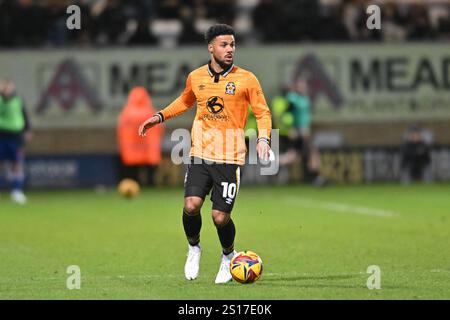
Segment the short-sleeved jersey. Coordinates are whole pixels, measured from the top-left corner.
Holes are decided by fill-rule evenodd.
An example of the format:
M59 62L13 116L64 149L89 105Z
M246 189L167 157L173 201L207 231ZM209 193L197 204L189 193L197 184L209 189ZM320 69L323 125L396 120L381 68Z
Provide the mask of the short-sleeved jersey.
M246 150L244 132L250 105L257 121L258 131L258 138L270 139L270 132L272 125L270 112L260 85L254 74L234 65L218 74L207 64L191 72L187 79L185 88L181 96L160 112L163 121L179 115L187 110L197 103L197 110L191 133L192 142L190 155L207 160L223 163L232 163L241 165L245 164L245 156Z

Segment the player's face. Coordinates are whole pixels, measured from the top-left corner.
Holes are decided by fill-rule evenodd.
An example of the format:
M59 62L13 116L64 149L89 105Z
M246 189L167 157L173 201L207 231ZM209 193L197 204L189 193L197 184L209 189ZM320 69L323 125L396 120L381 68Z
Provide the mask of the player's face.
M15 90L15 86L13 82L11 81L5 81L3 88L2 93L5 97L9 97L13 94Z
M298 79L296 82L296 86L295 87L296 91L302 94L306 94L308 89L308 85L306 80L302 79Z
M215 61L223 68L225 68L229 66L233 63L233 59L235 50L235 40L233 35L219 35L208 45L208 49L212 55Z

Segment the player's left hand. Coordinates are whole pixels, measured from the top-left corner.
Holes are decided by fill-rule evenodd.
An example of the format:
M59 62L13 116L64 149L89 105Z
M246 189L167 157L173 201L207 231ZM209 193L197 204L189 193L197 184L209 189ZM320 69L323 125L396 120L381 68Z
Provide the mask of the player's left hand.
M160 119L158 116L154 115L148 119L143 123L139 126L138 132L139 136L143 137L147 136L146 135L147 130L156 125L160 123Z
M259 158L262 159L267 162L269 158L269 155L270 147L268 142L262 139L259 141L258 142L256 147L257 149L257 153Z

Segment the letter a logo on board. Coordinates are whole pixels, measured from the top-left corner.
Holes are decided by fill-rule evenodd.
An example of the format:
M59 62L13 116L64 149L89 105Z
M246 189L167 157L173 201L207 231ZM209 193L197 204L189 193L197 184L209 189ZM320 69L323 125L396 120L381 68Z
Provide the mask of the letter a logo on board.
M336 83L331 80L324 68L320 60L313 54L307 54L299 60L295 66L293 74L293 79L296 79L305 75L308 74L309 76L307 80L309 88L308 92L312 102L314 102L319 95L323 95L329 99L334 107L338 109L342 106L344 99Z
M36 114L43 114L50 105L52 101L64 110L69 111L73 108L79 99L83 99L85 103L92 112L95 113L100 112L101 104L94 90L90 87L88 82L82 73L79 65L73 59L69 59L62 62L56 69L55 73L47 87L42 94L36 109Z

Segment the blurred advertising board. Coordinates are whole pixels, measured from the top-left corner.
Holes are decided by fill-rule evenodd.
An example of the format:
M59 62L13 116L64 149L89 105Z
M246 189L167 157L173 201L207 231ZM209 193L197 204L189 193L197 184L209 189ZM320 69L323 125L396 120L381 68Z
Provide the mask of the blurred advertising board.
M281 88L290 84L293 78L300 76L308 78L310 97L313 105L314 121L379 121L401 119L413 120L422 119L450 119L450 46L425 43L421 44L337 44L237 47L235 63L253 72L261 82L268 101L281 92ZM35 127L110 127L115 125L118 114L126 100L130 88L139 85L146 87L151 95L156 109L163 108L180 94L184 87L186 76L190 71L207 62L208 56L205 47L183 47L175 50L151 48L127 49L104 49L24 50L0 52L0 76L8 76L16 82L19 94L25 99ZM190 111L191 116L180 117L168 123L168 127L190 126L194 111Z
M92 155L54 156L30 156L26 162L26 188L31 189L55 189L96 188L100 190L106 187L115 187L119 181L119 159L117 155ZM366 148L361 147L357 148L327 149L321 151L321 165L320 172L332 184L357 184L384 182L399 182L401 178L401 154L397 148L374 147ZM303 166L299 162L286 166L281 166L275 175L260 175L260 165L247 165L243 168L242 183L246 185L280 185L300 183L304 182ZM184 181L185 165L175 165L167 155L158 167L155 176L155 185L160 186L181 187ZM450 147L432 147L430 170L432 182L450 181ZM0 176L0 188L5 189L9 186L4 178Z

